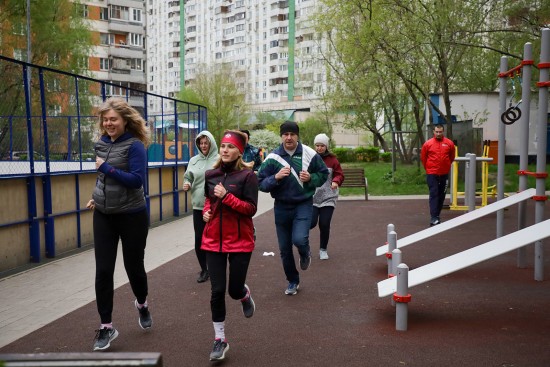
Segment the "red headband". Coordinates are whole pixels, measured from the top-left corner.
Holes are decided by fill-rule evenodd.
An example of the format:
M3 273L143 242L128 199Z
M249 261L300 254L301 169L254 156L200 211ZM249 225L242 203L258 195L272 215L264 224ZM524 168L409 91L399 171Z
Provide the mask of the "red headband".
M241 154L243 154L244 150L245 142L243 136L239 134L229 131L224 134L224 135L221 141L221 143L229 143L233 145L238 148Z

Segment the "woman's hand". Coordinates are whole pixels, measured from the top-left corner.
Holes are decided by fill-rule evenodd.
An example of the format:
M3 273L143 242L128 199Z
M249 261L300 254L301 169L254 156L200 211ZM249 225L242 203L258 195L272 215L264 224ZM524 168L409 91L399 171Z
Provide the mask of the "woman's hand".
M336 182L332 182L331 185L332 190L334 190L338 189L339 186L338 185Z
M186 191L190 190L191 188L191 184L188 182L187 182L183 184L183 190Z
M224 198L227 193L227 191L220 181L214 188L214 195L219 198Z
M86 208L93 210L94 210L95 206L95 203L93 199L91 199L91 201L90 199L86 205Z
M212 213L211 210L209 210L203 214L203 218L204 222L209 222Z
M96 157L96 169L98 170L100 167L105 161L105 160L99 157Z

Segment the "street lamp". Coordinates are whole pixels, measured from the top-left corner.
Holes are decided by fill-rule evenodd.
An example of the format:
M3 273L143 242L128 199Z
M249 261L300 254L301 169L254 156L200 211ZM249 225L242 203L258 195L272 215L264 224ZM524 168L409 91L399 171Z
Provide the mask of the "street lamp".
M240 107L241 106L237 105L232 106L237 109L237 129L240 130Z

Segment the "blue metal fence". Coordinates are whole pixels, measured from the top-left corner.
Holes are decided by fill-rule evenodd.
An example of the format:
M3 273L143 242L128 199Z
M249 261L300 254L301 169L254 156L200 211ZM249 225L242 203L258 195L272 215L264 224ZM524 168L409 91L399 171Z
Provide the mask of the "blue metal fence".
M144 116L150 130L152 142L148 149L148 177L157 170L159 191L152 195L146 188L146 199L150 207L152 198L158 198L160 221L164 219L163 197L171 194L173 208L171 217L180 215L180 175L182 167L186 167L190 157L195 154L194 139L197 133L207 127L207 112L206 107L136 89L134 83L125 86L23 62L0 55L0 153L0 181L24 178L26 182L28 215L25 220L17 219L0 222L0 229L28 223L29 227L30 261L39 263L41 254L40 227L43 225L46 257L56 257L56 241L55 222L57 217L76 216L78 238L76 246L81 247L80 215L88 209L81 207L80 179L81 175L95 172L94 141L97 137L98 118L94 116L97 108L107 97L116 96L124 98ZM75 182L74 192L70 196L75 198L74 206L68 211L54 212L52 202L52 178L56 176L72 176ZM43 208L37 208L37 181L42 183ZM170 183L166 182L166 169L170 170Z

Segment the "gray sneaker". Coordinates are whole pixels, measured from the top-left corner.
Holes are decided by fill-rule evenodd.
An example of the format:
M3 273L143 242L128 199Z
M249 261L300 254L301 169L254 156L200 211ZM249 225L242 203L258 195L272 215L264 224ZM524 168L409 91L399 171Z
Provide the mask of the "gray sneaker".
M248 318L252 317L255 311L255 303L251 296L249 287L245 284L244 287L245 287L247 291L247 295L244 300L241 300L242 310L243 313L246 318Z
M297 294L299 287L299 283L289 282L287 289L285 290L285 294L289 295L293 295Z
M135 306L139 313L139 317L138 320L139 326L143 329L147 329L152 327L152 318L147 306L145 306L140 309L138 306L137 298L135 301Z
M307 270L310 266L311 262L311 254L309 251L308 254L305 256L300 255L300 266L303 271Z
M93 351L102 351L108 349L110 346L110 342L118 337L118 331L114 328L105 328L96 330L96 335L94 341Z
M224 359L226 353L229 349L229 345L227 342L223 341L220 339L216 339L214 342L213 349L211 353L210 354L210 361L220 361Z
M320 250L320 260L328 260L329 258L328 254L326 250Z

